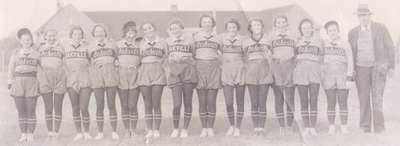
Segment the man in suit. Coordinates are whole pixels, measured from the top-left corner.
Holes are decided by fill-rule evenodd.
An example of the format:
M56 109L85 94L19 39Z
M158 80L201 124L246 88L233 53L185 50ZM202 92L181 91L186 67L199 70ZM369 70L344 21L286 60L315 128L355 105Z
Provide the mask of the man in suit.
M385 131L384 123L383 104L383 96L385 85L386 77L392 77L395 64L394 45L387 29L384 24L378 23L371 20L371 12L366 4L360 4L356 13L359 19L360 25L351 30L348 35L349 40L353 53L356 84L360 103L360 128L366 133L371 132L371 123L373 123L374 132L381 133Z

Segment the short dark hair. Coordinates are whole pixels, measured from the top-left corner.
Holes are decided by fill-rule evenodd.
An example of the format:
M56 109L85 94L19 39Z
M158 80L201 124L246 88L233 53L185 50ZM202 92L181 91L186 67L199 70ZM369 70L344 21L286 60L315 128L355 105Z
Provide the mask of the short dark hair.
M29 35L32 39L33 37L33 36L31 32L28 28L22 28L18 30L17 33L17 38L20 39L21 39L22 35Z
M229 20L225 22L225 29L227 29L228 24L231 24L229 23L234 24L235 24L237 28L237 30L240 30L240 24L238 20L233 18L229 19Z
M304 35L302 31L302 28L301 28L304 23L310 23L312 27L314 27L314 23L313 22L311 19L305 18L306 19L302 19L299 24L298 29L298 30L300 33L302 37Z
M248 30L252 35L253 31L251 25L252 22L257 22L261 23L262 27L262 30L264 28L264 24L262 19L258 18L253 18L255 19L250 19L248 25Z
M199 23L199 27L201 28L202 27L201 23L203 19L208 18L212 20L212 26L215 27L216 26L216 22L214 18L215 17L213 17L209 15L202 15L199 20L200 20Z
M107 30L105 26L106 25L101 24L95 24L97 25L93 26L91 33L93 37L95 37L94 33L96 28L99 27L104 29L105 35L107 38L108 34Z
M128 32L130 28L134 28L134 31L137 33L136 25L137 27L136 22L132 21L128 21L123 25L122 29L122 33L123 31L122 37L125 37L127 32Z
M338 31L340 31L339 25L337 21L327 21L329 22L325 23L324 27L326 30L331 26L336 26Z
M184 29L184 24L182 20L177 18L172 19L169 23L169 27L170 26L173 24L177 24L178 25L183 29Z
M69 38L72 38L72 35L75 30L77 30L81 31L82 35L82 38L84 38L84 33L85 33L81 26L77 25L74 26L73 25L69 32Z
M273 24L274 28L276 25L277 19L284 19L288 24L288 17L285 15L278 15L274 17L273 20Z
M153 30L157 30L157 28L154 22L152 21L147 20L146 22L145 20L145 22L141 24L140 30L143 31L143 26L147 24L149 24L155 29Z

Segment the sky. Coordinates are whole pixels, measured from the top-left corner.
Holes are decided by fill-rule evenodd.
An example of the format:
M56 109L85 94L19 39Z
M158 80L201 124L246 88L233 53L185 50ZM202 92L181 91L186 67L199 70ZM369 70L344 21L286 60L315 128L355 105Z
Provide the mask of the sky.
M282 6L296 3L302 7L317 21L322 24L330 20L337 20L342 26L342 30L347 33L347 31L358 24L357 18L354 14L359 3L368 4L373 14L372 19L385 24L396 41L400 35L400 22L399 18L400 10L400 1L396 0L59 0L64 4L71 4L81 11L122 11L147 10L152 11L169 10L171 4L177 4L179 10L260 10ZM0 0L0 39L12 35L18 28L27 27L35 30L48 20L57 10L57 0Z

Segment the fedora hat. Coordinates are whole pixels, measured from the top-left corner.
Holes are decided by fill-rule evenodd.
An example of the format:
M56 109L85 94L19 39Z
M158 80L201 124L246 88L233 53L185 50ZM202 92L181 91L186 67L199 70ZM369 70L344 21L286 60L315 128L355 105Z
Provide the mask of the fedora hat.
M357 7L357 12L354 13L357 15L372 15L373 14L368 7L368 4L359 4L358 9Z

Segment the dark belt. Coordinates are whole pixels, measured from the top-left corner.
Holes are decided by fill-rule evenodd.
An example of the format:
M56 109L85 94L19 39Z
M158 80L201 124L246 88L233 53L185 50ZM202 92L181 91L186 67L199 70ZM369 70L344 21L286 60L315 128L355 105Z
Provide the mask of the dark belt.
M31 72L21 73L15 72L14 75L16 77L36 77L37 76L37 72Z

